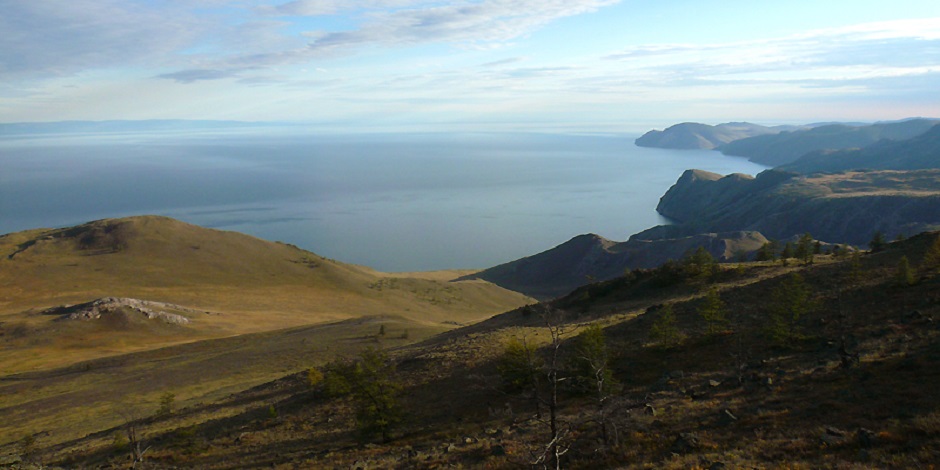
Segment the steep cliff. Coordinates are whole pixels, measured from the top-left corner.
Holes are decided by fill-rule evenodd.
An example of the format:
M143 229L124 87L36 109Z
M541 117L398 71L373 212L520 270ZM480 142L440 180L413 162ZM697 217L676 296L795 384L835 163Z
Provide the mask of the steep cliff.
M707 232L722 232L738 230L758 231L770 238L783 239L809 231L818 239L836 243L867 244L874 232L880 230L890 237L940 228L940 170L898 171L858 171L824 175L801 176L776 170L765 171L752 179L733 174L725 177L696 170L688 170L661 199L657 209L660 213L677 221L675 226L657 227L634 235L633 239L661 239Z

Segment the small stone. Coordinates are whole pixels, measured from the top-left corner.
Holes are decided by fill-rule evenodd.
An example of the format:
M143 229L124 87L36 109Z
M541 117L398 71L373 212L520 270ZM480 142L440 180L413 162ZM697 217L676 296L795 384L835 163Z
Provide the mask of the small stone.
M651 404L647 403L644 407L644 412L649 415L652 416L656 416L656 411L654 407Z
M680 454L685 454L694 451L700 447L699 439L695 433L680 433L670 448L670 452Z
M717 380L711 379L713 380L709 380L708 383L710 387L717 387L721 385L721 382Z
M875 432L865 428L859 428L856 434L859 446L866 449L874 446L877 438L877 434Z

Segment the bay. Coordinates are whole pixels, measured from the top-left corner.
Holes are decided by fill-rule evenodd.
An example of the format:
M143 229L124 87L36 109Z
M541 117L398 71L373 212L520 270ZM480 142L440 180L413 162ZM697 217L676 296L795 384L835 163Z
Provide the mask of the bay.
M5 138L0 142L0 233L43 227L61 227L103 218L145 214L165 215L207 227L243 232L266 239L291 243L325 256L386 271L485 268L543 251L582 233L595 233L614 240L624 240L634 233L666 221L654 211L660 197L686 169L695 168L721 173L758 173L767 167L711 151L683 151L635 147L635 135L579 135L502 133L426 134L362 134L328 135L267 129L219 132L64 135Z

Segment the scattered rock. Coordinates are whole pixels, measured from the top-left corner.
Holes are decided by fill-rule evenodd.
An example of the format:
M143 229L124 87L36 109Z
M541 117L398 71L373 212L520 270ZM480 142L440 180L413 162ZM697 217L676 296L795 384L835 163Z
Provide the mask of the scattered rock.
M701 444L696 434L691 432L687 433L680 433L679 435L670 447L670 452L678 454L687 454L699 448Z
M865 428L859 428L856 434L857 440L859 446L865 449L873 447L876 443L877 435L875 432Z
M130 298L105 297L93 301L81 304L60 306L43 311L43 314L54 315L61 315L60 320L95 320L100 319L102 315L124 308L140 313L149 319L158 319L171 324L187 324L191 321L183 316L169 311L193 313L204 313L177 305L160 302L149 301Z
M717 380L712 379L708 381L708 385L711 387L718 387L720 386L722 382Z
M644 412L649 415L652 416L656 416L656 413L657 414L655 409L651 404L647 403L644 407Z
M827 426L824 431L824 432L820 437L821 442L828 446L835 446L843 443L846 439L846 433L843 431L833 427Z

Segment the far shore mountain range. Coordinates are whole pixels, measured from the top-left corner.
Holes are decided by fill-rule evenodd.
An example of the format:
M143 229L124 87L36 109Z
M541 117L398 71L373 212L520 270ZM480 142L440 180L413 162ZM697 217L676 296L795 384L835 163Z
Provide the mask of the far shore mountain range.
M724 262L753 259L758 249L772 239L782 243L795 240L807 232L824 244L865 247L877 231L890 239L940 228L940 120L915 118L871 124L820 124L769 127L743 122L709 125L697 123L681 123L660 131L650 131L635 141L638 146L679 149L713 149L729 155L741 156L774 168L753 177L741 174L723 175L692 169L685 171L661 199L656 210L676 223L657 226L631 236L627 242L614 242L592 234L580 236L542 253L497 266L466 277L487 280L503 287L539 298L552 298L594 281L613 279L628 269L651 268L703 246L713 257Z
M480 279L538 299L555 298L592 282L613 279L628 270L654 268L671 259L675 260L701 247L722 262L753 259L759 248L770 241L792 242L807 232L823 244L865 247L876 231L891 239L940 228L940 119L913 118L872 124L852 123L819 123L796 126L765 126L744 122L718 124L680 123L661 131L651 130L635 141L638 146L678 149L711 149L774 167L754 177L742 174L722 175L694 169L686 170L661 199L656 211L675 222L646 229L622 243L593 234L583 234L547 251L463 276L462 280ZM184 128L185 121L77 122L0 124L5 134L169 130ZM223 121L194 121L195 128L235 128L257 124Z

